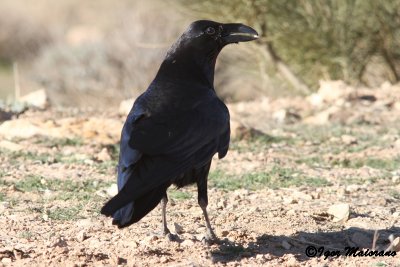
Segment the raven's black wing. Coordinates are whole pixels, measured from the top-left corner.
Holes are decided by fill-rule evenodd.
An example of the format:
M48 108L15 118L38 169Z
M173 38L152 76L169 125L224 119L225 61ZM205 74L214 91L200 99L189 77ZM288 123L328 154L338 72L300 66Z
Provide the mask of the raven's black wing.
M160 187L167 188L173 179L181 175L191 168L200 167L208 163L214 154L218 152L221 158L225 155L229 144L229 113L225 105L217 97L213 91L209 90L189 109L175 109L152 113L146 105L146 97L137 100L125 124L121 139L121 151L119 163L120 174L118 179L119 193L104 206L101 212L106 215L120 218L117 211L123 207L127 215L132 215L132 202L140 198ZM155 207L163 195L159 195L159 199L155 199L151 204L150 210Z

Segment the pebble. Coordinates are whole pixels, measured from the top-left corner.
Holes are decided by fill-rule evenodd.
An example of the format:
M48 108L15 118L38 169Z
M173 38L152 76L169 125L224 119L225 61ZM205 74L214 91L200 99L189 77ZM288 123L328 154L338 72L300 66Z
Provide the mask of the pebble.
M341 203L339 204L331 205L328 210L327 213L334 216L333 221L334 222L344 222L348 220L350 212L350 205L346 203Z
M154 235L150 235L146 237L142 240L141 244L142 243L143 244L150 244L159 239L158 236Z
M218 202L217 207L217 208L222 209L226 208L227 206L227 201L226 200L222 200Z
M284 249L288 250L292 247L291 244L290 244L285 240L283 240L281 244L283 248L286 248Z
M98 222L96 222L89 218L85 219L81 219L77 221L76 221L75 225L80 228L87 228L96 224Z
M194 241L190 240L191 239L187 239L183 241L180 245L184 247L190 247L194 245L195 244Z
M118 188L117 184L113 184L111 185L106 189L106 193L110 196L112 197L116 195L118 192Z
M357 144L358 141L356 140L358 139L353 136L349 135L342 135L341 138L341 140L344 144L349 145Z
M293 209L289 210L288 210L286 214L289 215L296 215L296 211Z
M229 233L229 231L225 230L223 230L220 232L220 236L225 237L227 237Z
M293 197L296 199L301 200L305 200L309 201L312 200L312 196L303 192L299 191L294 191L293 193Z
M182 234L184 232L183 227L176 223L174 223L174 225L175 233L180 234Z
M283 199L283 203L287 205L290 204L294 204L299 202L297 200L290 197L286 197Z
M76 239L78 242L82 242L86 239L88 238L85 232L86 231L81 231L77 234Z
M249 213L261 212L259 211L261 211L259 207L252 207L249 209Z
M94 163L94 161L90 159L85 159L83 162L87 165L93 165Z
M393 250L397 252L400 252L400 237L396 237L392 242Z
M349 185L345 188L345 192L347 193L351 193L359 190L360 188L360 186L355 184L351 184L353 185Z
M102 162L106 161L110 161L111 159L111 157L109 153L108 152L107 148L103 148L99 153L95 155L95 159Z
M394 144L395 147L400 149L400 139L397 139Z
M23 96L19 99L21 102L34 107L41 109L45 109L48 105L48 100L46 92L44 89L40 89L27 94Z
M12 259L10 258L3 258L1 261L2 263L7 264L11 263L12 261Z
M293 255L289 255L290 258L286 261L287 266L293 267L298 266L299 266L299 265L296 259Z
M23 146L20 145L12 142L11 141L3 140L1 141L0 142L0 148L2 148L6 149L10 151L19 151L23 149Z
M387 204L387 200L383 197L378 197L374 202L375 205L384 206Z
M160 262L163 263L167 263L169 260L166 256L162 256L160 259Z

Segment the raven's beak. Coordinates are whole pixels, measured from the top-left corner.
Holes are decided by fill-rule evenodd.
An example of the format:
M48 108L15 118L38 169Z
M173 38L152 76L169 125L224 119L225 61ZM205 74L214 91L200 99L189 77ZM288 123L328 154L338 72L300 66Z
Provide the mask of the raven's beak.
M221 33L221 38L223 43L226 44L234 43L251 41L259 38L259 36L257 32L252 28L248 26L241 24L234 23L230 24L225 24L223 25L223 29Z

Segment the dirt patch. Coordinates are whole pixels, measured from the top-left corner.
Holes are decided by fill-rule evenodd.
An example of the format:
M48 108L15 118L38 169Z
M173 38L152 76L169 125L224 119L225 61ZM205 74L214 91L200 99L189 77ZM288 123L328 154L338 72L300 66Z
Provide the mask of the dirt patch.
M329 120L322 125L309 124L302 119L277 123L265 113L259 114L258 110L267 110L267 106L257 107L254 102L249 109L233 108L234 118L241 118L241 123L250 129L256 120L262 133L243 135L234 139L227 157L214 162L209 181L209 209L212 222L221 243L209 245L202 241L206 230L201 210L196 203L197 192L195 187L169 191L167 214L169 226L172 232L179 232L175 242L159 235L161 228L161 210L157 208L138 223L121 231L111 225L110 219L100 216L99 209L113 192L119 135L115 125L122 125L123 118L115 113L95 114L91 111L51 110L25 113L19 117L39 128L38 133L28 137L20 136L5 137L8 149L2 148L0 156L0 263L5 266L99 266L103 265L152 266L326 266L395 266L400 264L399 257L364 257L344 256L346 246L364 249L386 250L400 233L400 151L398 142L400 138L398 110L390 107L383 108L379 123L352 122L340 123ZM341 220L336 220L328 212L333 204L349 204L349 213ZM295 111L294 105L272 103L271 112L285 107ZM308 257L305 250L314 247L320 257ZM317 114L317 110L304 110L300 114ZM360 109L354 108L353 116L361 116ZM59 135L50 135L54 129L60 129ZM333 254L325 258L324 252ZM341 257L335 256L339 250Z

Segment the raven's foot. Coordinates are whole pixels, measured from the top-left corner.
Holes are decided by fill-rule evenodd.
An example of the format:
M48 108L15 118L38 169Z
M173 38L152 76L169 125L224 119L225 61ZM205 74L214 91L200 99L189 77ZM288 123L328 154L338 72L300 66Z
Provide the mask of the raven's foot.
M169 233L165 235L165 238L170 241L172 242L176 242L180 240L179 239L178 235L170 233Z
M219 244L220 242L219 238L215 235L213 231L207 231L207 232L203 238L202 241L203 244L207 244L210 245L215 244Z
M178 235L174 234L172 234L168 228L163 228L160 234L160 236L165 237L167 240L172 241L178 241L179 239Z
M166 227L163 227L161 234L164 236L169 235L167 234L171 234L170 230Z

